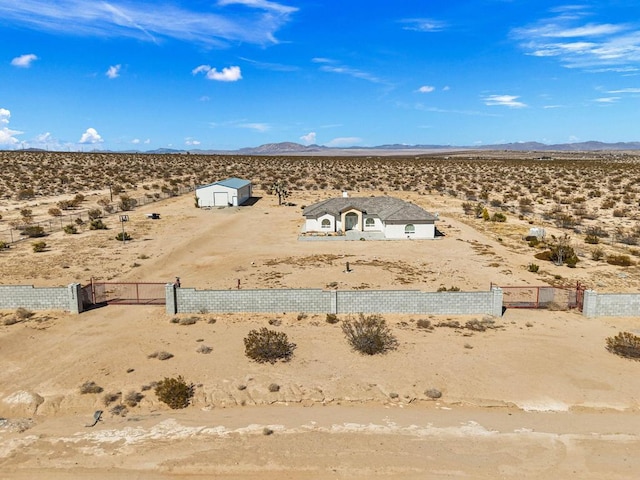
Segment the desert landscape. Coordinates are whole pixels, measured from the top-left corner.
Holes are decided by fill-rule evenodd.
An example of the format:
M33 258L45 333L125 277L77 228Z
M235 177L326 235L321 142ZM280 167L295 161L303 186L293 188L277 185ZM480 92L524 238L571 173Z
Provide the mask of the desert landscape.
M578 310L507 310L501 318L418 315L384 315L399 345L384 355L360 355L347 344L340 323L310 313L167 315L163 306L109 306L82 313L0 311L0 478L397 478L635 478L640 464L638 363L606 351L605 340L621 331L640 332L636 318L584 318ZM487 290L492 286L550 285L572 287L579 283L598 292L638 292L640 155L633 152L444 152L398 157L274 157L76 153L16 151L0 153L4 169L0 181L0 285L60 286L94 280L172 282L178 276L183 286L201 289L268 288ZM393 195L439 215L437 240L385 241L300 241L303 206L344 193L354 196ZM197 209L192 188L231 176L252 180L255 200L244 207ZM285 332L296 347L290 361L262 364L245 357L243 341L249 331L263 327ZM194 387L189 407L174 411L158 399L153 388L162 378L182 376ZM548 254L563 238L576 262L553 262ZM269 188L277 179L286 183L289 193L283 206ZM530 228L545 229L544 239L531 239ZM88 428L97 409L104 412L95 426ZM130 241L115 240L124 228ZM118 219L123 212L130 217L124 226Z

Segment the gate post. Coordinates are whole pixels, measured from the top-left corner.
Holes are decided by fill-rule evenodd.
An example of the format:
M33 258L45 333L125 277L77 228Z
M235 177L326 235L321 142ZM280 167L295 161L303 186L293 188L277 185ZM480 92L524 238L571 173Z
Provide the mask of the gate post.
M176 285L173 283L167 283L165 286L166 313L170 315L175 315L178 311L177 298Z
M492 316L497 317L502 317L503 311L503 290L498 286L494 286L493 283L491 288L492 298Z
M73 283L68 285L69 301L69 311L74 314L78 314L83 311L83 307L81 291L81 285L78 283Z

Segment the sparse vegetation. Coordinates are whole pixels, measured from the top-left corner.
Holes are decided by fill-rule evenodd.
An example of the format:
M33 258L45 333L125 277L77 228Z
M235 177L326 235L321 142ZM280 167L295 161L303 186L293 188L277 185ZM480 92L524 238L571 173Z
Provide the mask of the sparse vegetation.
M259 330L251 330L248 335L244 338L245 352L246 356L255 361L261 363L268 362L272 364L279 360L289 361L293 355L296 345L288 340L286 333L267 329L268 328L264 327Z
M102 393L104 389L98 385L93 381L88 381L86 382L80 386L80 393L83 394L95 394Z
M47 244L45 241L40 241L36 242L32 242L32 249L34 253L38 253L43 252L46 250Z
M164 351L158 351L148 355L148 358L156 358L159 360L167 360L173 358L174 355L168 352Z
M339 322L339 319L337 315L332 313L328 313L330 314L326 314L326 323L333 324L335 324Z
M606 340L606 349L612 353L627 358L638 360L640 360L640 337L629 332L620 332L614 337L608 337Z
M159 400L166 404L172 409L182 409L188 406L194 393L194 386L185 381L182 376L180 376L173 378L165 378L156 385L155 389L155 393Z
M348 319L343 322L342 329L348 342L353 349L363 354L369 355L382 354L397 348L398 342L381 315L373 314L367 316L360 314L358 319L354 320Z

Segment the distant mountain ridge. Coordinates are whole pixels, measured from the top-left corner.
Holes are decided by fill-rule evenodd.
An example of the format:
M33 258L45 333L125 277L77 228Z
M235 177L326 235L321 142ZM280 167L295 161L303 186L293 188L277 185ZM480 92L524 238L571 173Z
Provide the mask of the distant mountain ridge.
M341 147L329 147L315 144L305 145L293 142L284 142L263 144L257 147L247 147L234 150L182 149L161 148L147 151L131 150L122 151L98 150L93 152L114 153L178 154L183 154L187 153L205 155L219 154L264 155L280 155L325 153L329 155L344 152L352 155L361 152L368 155L375 155L376 151L388 155L394 152L402 153L403 151L414 153L422 151L427 152L466 150L476 150L527 151L621 151L640 150L640 142L626 142L608 143L595 141L555 144L546 144L532 141L501 144L468 146L417 144L413 145L401 144L386 144L370 147L363 146ZM34 151L41 149L26 149Z

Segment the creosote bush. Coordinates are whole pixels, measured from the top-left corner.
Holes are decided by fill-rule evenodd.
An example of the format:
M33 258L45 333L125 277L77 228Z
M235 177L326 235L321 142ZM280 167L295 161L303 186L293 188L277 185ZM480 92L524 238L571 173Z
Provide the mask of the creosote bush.
M103 392L103 388L98 385L93 381L88 381L86 382L80 386L80 393L83 394L95 394Z
M176 378L164 378L164 380L160 381L155 388L155 392L159 400L163 402L173 409L178 409L187 408L194 393L194 388L192 384L187 384L181 375Z
M374 314L367 316L360 314L358 320L345 320L342 325L342 329L349 343L353 349L363 354L372 355L383 353L396 349L398 344L397 340L387 325L382 315Z
M45 241L40 241L36 242L33 242L32 245L33 252L38 253L45 251L47 245Z
M626 358L640 360L640 337L628 332L621 332L614 337L608 337L606 340L606 349L610 352Z
M244 338L245 350L245 354L251 359L260 363L268 362L272 364L279 360L289 361L296 347L294 343L289 342L286 333L267 329L265 326L259 330L251 330L248 335Z

